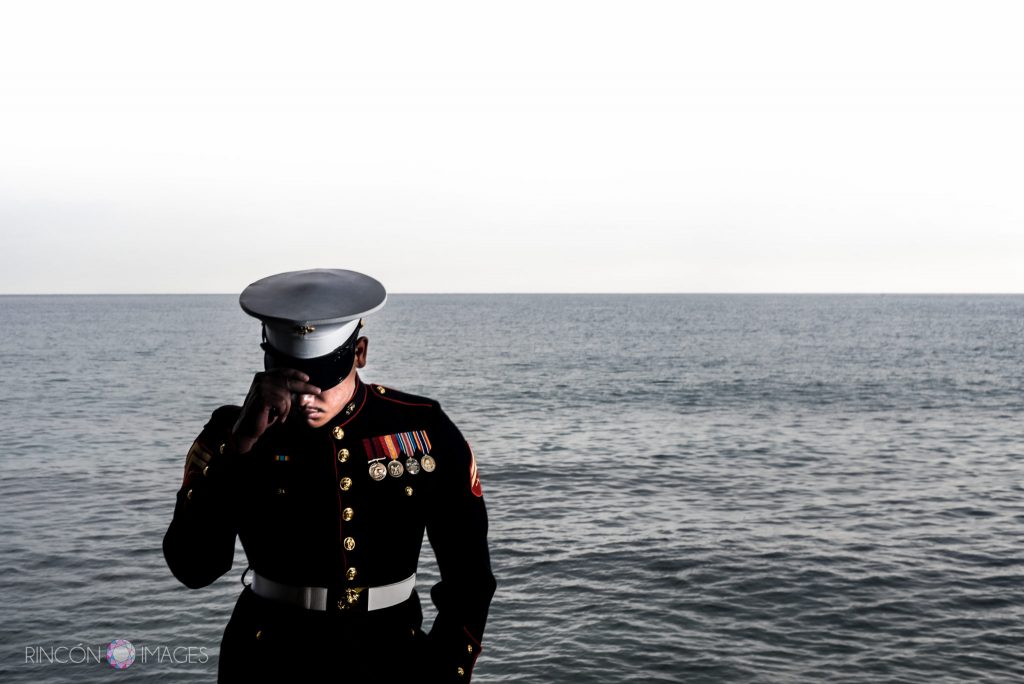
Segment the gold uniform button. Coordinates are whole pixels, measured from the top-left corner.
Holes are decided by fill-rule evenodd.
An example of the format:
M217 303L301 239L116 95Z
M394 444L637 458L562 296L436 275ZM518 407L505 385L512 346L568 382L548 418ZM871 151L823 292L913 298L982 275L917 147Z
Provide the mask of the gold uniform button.
M262 630L257 630L255 636L256 639L258 640L262 638Z
M209 466L204 466L203 471L202 469L202 474L204 477L208 475Z
M345 433L341 426L335 426L332 431L333 436L337 440L343 439Z
M357 569L354 567L350 567L346 572L346 579L350 581L354 580L357 575Z
M461 677L465 675L465 671L464 668L460 666L461 667L458 667L456 671L458 676Z
M343 542L344 547L346 551L350 551L354 550L356 544L353 537L346 537Z
M467 652L470 654L474 653L473 652L473 647L470 643L468 646L467 644Z
M386 391L384 387L379 385L377 385L376 388L379 393L383 395L385 392Z
M191 489L189 489L186 494L186 498L189 499L191 499L193 495L193 490Z
M345 508L342 513L342 519L346 522L351 521L354 516L354 510L351 508Z
M339 462L344 463L348 461L350 456L350 451L344 448L338 451L338 458Z
M221 443L219 446L219 452L220 454L224 454L226 450L226 443Z
M342 491L348 491L352 484L351 478L345 477L339 481L339 486Z
M413 488L410 486L406 486L404 491L405 491L406 496L412 496L413 494Z

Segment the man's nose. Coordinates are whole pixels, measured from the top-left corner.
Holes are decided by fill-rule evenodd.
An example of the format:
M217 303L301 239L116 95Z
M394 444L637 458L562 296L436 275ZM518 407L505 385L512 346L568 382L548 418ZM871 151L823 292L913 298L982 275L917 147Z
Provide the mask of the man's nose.
M314 400L314 395L310 394L300 394L298 398L300 406L306 406L311 405Z

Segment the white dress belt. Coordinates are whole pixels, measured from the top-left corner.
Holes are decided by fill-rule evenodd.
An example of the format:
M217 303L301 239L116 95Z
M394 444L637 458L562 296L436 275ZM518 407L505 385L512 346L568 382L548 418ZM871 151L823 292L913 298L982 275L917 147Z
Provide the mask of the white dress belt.
M306 587L283 584L267 578L253 571L250 588L259 596L312 610L327 611L328 588L324 587ZM391 584L365 588L368 611L387 608L401 603L410 597L415 587L416 574L414 573L407 578Z

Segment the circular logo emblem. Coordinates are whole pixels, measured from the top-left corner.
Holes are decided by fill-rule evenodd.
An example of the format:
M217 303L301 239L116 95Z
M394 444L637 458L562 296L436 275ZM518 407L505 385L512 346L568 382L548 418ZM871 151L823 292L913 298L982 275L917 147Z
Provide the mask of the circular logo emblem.
M136 654L135 648L131 642L123 639L116 639L109 643L106 653L107 661L112 668L119 669L125 669L135 662Z

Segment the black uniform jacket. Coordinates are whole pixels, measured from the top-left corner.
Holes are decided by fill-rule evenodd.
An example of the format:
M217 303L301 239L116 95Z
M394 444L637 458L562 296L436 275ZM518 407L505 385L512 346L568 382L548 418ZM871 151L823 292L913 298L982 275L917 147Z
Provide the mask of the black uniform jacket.
M336 619L337 624L380 626L381 615L402 623L406 633L417 634L422 618L416 595L397 608L367 612L366 588L398 583L415 572L425 528L442 578L430 591L438 612L430 634L422 637L424 661L415 668L422 681L468 681L479 652L488 609L496 585L489 563L486 513L472 449L437 401L362 382L358 377L352 401L325 427L310 429L298 415L270 427L247 454L233 453L228 437L241 407L218 407L189 451L173 517L163 541L164 555L174 576L190 588L206 587L232 567L236 533L240 539L252 570L271 580L294 586L327 587L327 612L293 609L314 619ZM235 621L243 600L265 602L245 588L231 620ZM375 461L392 471L378 481L369 472ZM263 638L262 630L253 629L251 639ZM222 643L222 679L227 645Z

